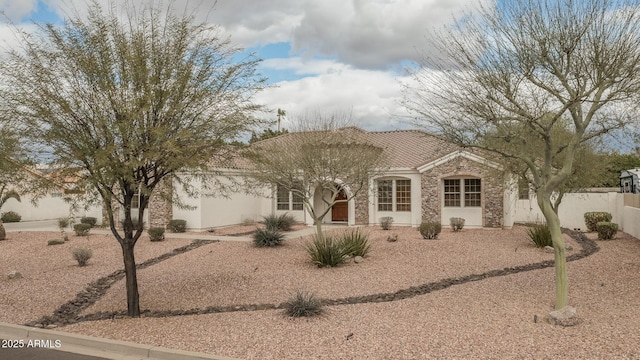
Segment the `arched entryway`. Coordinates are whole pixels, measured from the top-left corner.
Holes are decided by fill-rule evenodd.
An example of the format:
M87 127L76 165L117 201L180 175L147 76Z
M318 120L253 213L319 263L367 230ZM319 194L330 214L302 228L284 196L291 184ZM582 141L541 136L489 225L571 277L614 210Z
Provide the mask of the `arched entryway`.
M355 224L355 199L346 200L351 197L349 187L343 186L336 199L337 201L328 211L323 220L323 223L346 223L350 225ZM319 187L317 187L314 192L314 197L313 202L316 213L319 214L327 210L327 205L323 199L323 193L326 200L331 200L331 191L327 190L323 190Z

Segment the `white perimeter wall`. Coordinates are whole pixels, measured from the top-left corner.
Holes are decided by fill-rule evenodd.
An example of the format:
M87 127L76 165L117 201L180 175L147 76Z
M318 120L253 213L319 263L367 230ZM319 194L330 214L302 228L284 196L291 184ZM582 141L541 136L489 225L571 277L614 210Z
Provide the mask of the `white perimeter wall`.
M1 213L13 211L22 216L21 221L26 221L49 220L72 216L77 217L87 216L96 218L100 224L102 217L102 207L92 207L87 210L81 209L71 215L70 208L72 207L60 197L53 197L48 195L36 201L35 205L31 202L32 198L28 196L21 196L21 203L14 199L10 199L2 206Z
M623 214L623 199L622 194L614 193L569 193L564 195L558 213L562 227L573 229L587 230L584 220L584 213L588 212L599 211L608 212L612 214L612 221L622 226L624 221ZM515 200L514 211L514 222L544 222L544 217L538 206L535 195L528 200Z

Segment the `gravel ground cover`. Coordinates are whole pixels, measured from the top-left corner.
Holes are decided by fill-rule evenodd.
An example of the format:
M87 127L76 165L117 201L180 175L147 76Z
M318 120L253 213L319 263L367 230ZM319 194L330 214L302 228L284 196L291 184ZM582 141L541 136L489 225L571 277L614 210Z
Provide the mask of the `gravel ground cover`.
M0 241L0 321L21 324L50 314L60 305L73 298L76 293L84 289L87 284L101 277L123 268L122 251L116 239L110 235L97 234L81 237L68 233L69 241L61 245L46 245L49 239L60 238L60 232L7 232L7 240ZM136 263L140 263L168 252L175 248L188 244L193 240L185 239L172 239L161 242L151 242L147 239L141 238L135 248ZM77 247L91 248L93 255L86 267L79 267L70 250ZM16 280L7 280L7 274L14 270L20 272L24 278Z
M492 359L617 358L640 359L640 241L620 232L616 240L598 242L601 250L586 258L569 263L570 302L585 321L574 328L554 327L542 321L552 307L554 296L553 267L467 283L400 301L332 306L321 317L296 319L286 317L281 310L244 311L202 315L96 321L79 323L64 327L59 330L187 350L199 351L245 359L366 359L479 358ZM511 230L480 230L464 229L461 233L443 232L438 241L423 240L414 228L397 228L387 231L371 228L372 254L359 264L349 263L337 268L317 268L306 259L302 244L308 239L288 239L281 248L254 248L249 243L225 242L209 244L154 265L139 272L142 308L156 310L188 309L216 305L279 302L288 299L297 288L315 292L321 299L392 291L454 276L461 276L552 259L552 255L530 245L522 227ZM67 250L68 264L42 272L58 272L52 287L40 290L53 308L68 299L76 290L60 289L63 300L55 303L51 289L75 276L73 262ZM0 293L3 321L18 323L33 319L17 309L16 296L5 290L8 281L3 279ZM121 310L124 306L124 286L120 281L86 312ZM5 266L5 250L14 248L0 242L1 271L5 274L13 268ZM171 248L186 244L170 239L159 244ZM100 275L94 273L94 278L73 280L80 287ZM398 242L390 243L385 240L390 233L398 233ZM162 249L144 246L138 248L143 253ZM574 248L569 255L580 250L577 244L567 239ZM121 266L119 257L112 267L107 273ZM20 291L35 292L27 283ZM33 278L25 276L25 283L34 282Z

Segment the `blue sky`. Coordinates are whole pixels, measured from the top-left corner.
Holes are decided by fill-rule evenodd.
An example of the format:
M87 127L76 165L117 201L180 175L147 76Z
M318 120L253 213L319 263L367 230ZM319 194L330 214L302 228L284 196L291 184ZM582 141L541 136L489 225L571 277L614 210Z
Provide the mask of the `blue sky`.
M196 13L198 20L217 24L237 45L254 52L262 59L261 70L273 87L258 95L257 100L274 110L261 116L267 119L275 119L276 108L283 108L288 114L284 124L309 112L350 112L357 125L369 130L388 130L414 127L406 121L407 112L400 104L402 82L407 80L403 69L415 59L419 51L429 45L426 35L431 28L445 25L461 12L481 2L491 4L492 0L272 0L219 0L213 9L214 0L203 0ZM27 24L32 21L58 23L65 14L65 6L72 5L81 11L87 6L85 0L0 0L0 8L14 23ZM11 46L11 40L5 26L4 32L0 27L0 40ZM118 4L134 4L144 0L119 1ZM176 1L182 7L199 1L184 2ZM109 0L98 0L100 4Z

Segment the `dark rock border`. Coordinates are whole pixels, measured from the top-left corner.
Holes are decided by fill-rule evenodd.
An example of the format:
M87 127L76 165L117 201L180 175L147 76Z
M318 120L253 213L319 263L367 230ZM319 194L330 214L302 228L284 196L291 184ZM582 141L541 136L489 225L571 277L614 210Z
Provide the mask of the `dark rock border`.
M99 300L115 282L125 277L125 271L122 269L116 271L89 284L84 291L79 292L74 299L62 305L50 316L45 316L40 319L25 324L26 326L39 327L49 327L49 328L67 325L77 322L85 317L79 316L80 312L89 307ZM136 265L137 271L151 266L175 256L211 243L219 242L216 240L205 240L197 239L188 245L174 249L170 252Z
M403 289L390 293L383 293L334 299L322 299L322 304L326 306L333 306L355 304L389 302L406 299L445 289L454 286L485 279L552 267L554 266L554 259L541 262L494 270L483 273L449 278ZM79 293L76 299L64 305L55 312L53 317L45 317L26 326L34 326L45 327L49 324L61 326L79 322L126 318L127 314L126 310L109 312L98 312L78 317L79 312L96 302L114 282L124 277L124 271L120 270L109 276L91 284L83 293ZM164 317L209 314L227 312L284 309L286 302L278 304L250 304L219 306L213 306L183 310L154 311L146 310L141 311L141 317ZM570 236L581 246L581 250L567 257L567 262L583 259L597 252L599 248L595 241L588 238L583 232L566 229L561 230ZM179 252L166 254L141 264L138 268L150 266L170 257L209 243L203 240L196 240L193 244L174 250ZM92 292L88 290L95 284L101 292ZM72 307L78 307L77 311L66 311L67 307ZM109 281L111 276L120 276L113 280ZM97 284L102 281L108 282L101 285ZM76 306L74 302L80 302L81 305ZM85 297L83 294L87 292L91 293ZM195 244L198 241L205 242Z

